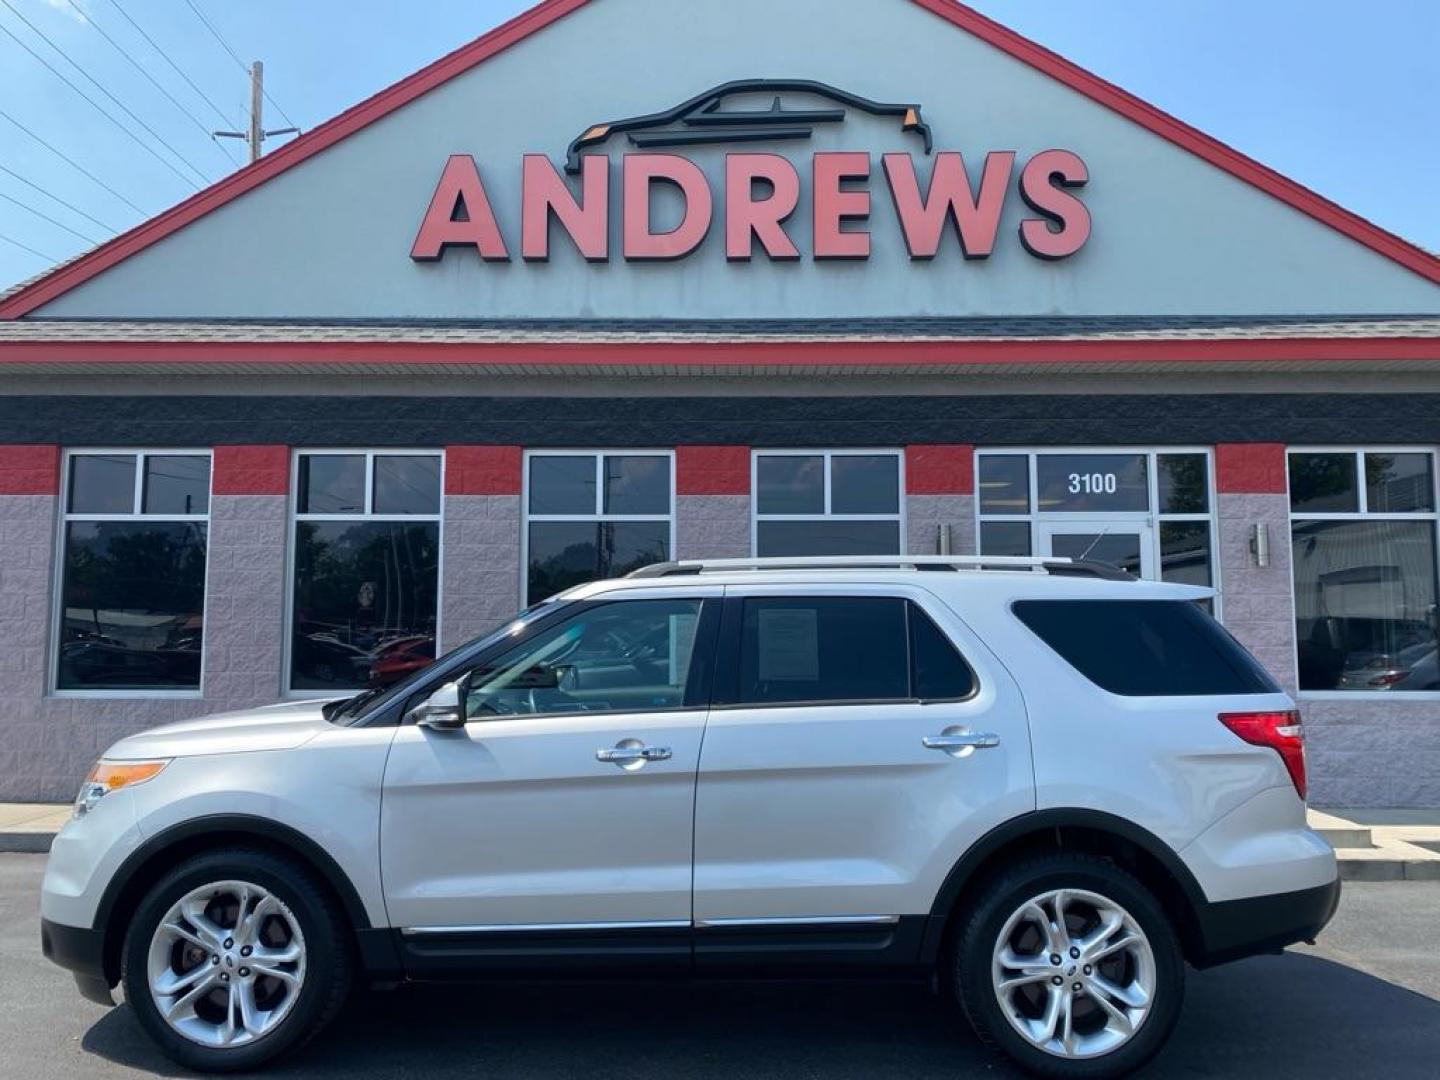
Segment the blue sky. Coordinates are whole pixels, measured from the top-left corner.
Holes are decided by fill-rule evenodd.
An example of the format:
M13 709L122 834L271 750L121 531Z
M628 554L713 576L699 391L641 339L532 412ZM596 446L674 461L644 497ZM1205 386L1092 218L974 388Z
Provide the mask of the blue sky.
M526 0L180 0L0 0L0 234L41 254L0 239L0 287L26 278L160 211L235 168L245 149L238 141L222 146L206 136L208 128L245 126L247 75L195 13L197 8L241 59L265 61L267 89L284 116L267 102L266 127L286 126L285 117L308 129L529 6ZM972 0L976 8L1385 227L1433 250L1440 249L1440 3L1430 0L1189 0ZM16 43L21 40L136 132L169 166L124 134ZM114 192L54 155L13 124L12 119L42 137ZM127 51L181 106L171 101L103 36ZM37 29L99 84L99 90L36 34ZM158 135L186 160L182 163L155 142ZM16 199L55 220L48 222L10 201ZM193 87L168 64L157 47L181 69ZM121 105L154 131L146 133Z

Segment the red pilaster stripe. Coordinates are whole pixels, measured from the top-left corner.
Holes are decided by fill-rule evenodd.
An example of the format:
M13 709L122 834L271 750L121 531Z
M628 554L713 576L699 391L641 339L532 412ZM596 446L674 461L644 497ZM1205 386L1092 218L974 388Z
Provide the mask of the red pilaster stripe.
M748 446L692 445L676 447L676 491L678 495L749 495L751 485L751 452Z
M1216 446L1216 486L1219 493L1280 494L1287 492L1287 475L1285 445L1277 443L1251 443L1247 444L1221 444Z
M926 494L972 495L974 491L974 446L970 445L925 444L906 446L906 487L909 494Z
M57 445L43 444L0 444L0 495L57 495L60 488L60 449Z
M500 445L455 445L446 448L445 474L445 491L447 495L519 495L522 487L522 448L518 446Z
M290 449L284 445L231 445L214 447L212 489L214 495L286 495L289 491L290 465Z

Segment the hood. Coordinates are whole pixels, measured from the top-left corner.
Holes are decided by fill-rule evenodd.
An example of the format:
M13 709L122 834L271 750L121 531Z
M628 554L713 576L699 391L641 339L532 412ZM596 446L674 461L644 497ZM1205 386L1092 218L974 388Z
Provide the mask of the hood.
M293 749L332 727L324 718L322 709L332 698L281 703L257 708L210 715L158 727L125 738L112 745L103 755L106 759L125 760L180 757L253 751Z

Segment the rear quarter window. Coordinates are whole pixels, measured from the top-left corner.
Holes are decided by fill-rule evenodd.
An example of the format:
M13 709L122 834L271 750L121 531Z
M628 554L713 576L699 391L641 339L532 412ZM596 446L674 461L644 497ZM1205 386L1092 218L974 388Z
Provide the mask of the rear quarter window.
M1094 684L1116 695L1140 696L1266 694L1279 692L1279 687L1265 670L1213 617L1191 602L1154 600L1066 600L1021 600L1013 603L1014 614L1058 655Z

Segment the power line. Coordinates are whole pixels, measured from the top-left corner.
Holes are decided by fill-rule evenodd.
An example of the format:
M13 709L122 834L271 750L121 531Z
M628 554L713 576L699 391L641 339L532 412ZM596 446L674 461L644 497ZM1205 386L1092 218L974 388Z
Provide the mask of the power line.
M230 123L230 118L175 62L169 55L128 13L118 0L110 0L110 2L120 14L195 92L207 103L220 119L222 123Z
M89 14L83 10L72 0L66 0L67 4L82 17L85 22L92 27L118 52L178 109L186 115L205 135L210 136L210 128L173 95L137 60L122 46ZM228 147L214 140L212 135L210 141L229 158L232 164L239 165L238 161Z
M60 198L4 165L0 163L0 171L5 173L48 198L86 219L110 233L115 234L117 230L70 203Z
M187 5L239 67L248 73L250 68L231 47L193 0L185 0ZM264 97L279 113L289 126L298 128L281 107L271 96L268 92L264 92Z
M4 192L0 192L0 198L10 202L28 211L38 217L92 244L101 243L97 239L72 228L57 219L46 214Z
M0 108L0 115L62 160L71 166L139 214L145 216L146 212L104 181L80 165L49 142Z
M52 256L46 254L28 245L3 234L0 234L0 241L3 241L32 254L51 263L57 263L59 260Z
M181 161L208 183L208 179L202 171L198 169L180 154L79 65L32 24L14 7L10 0L0 0L5 6L111 100ZM199 187L182 173L170 162L112 116L61 72L7 27L0 23L0 28L13 40L109 119L141 146L193 187Z

